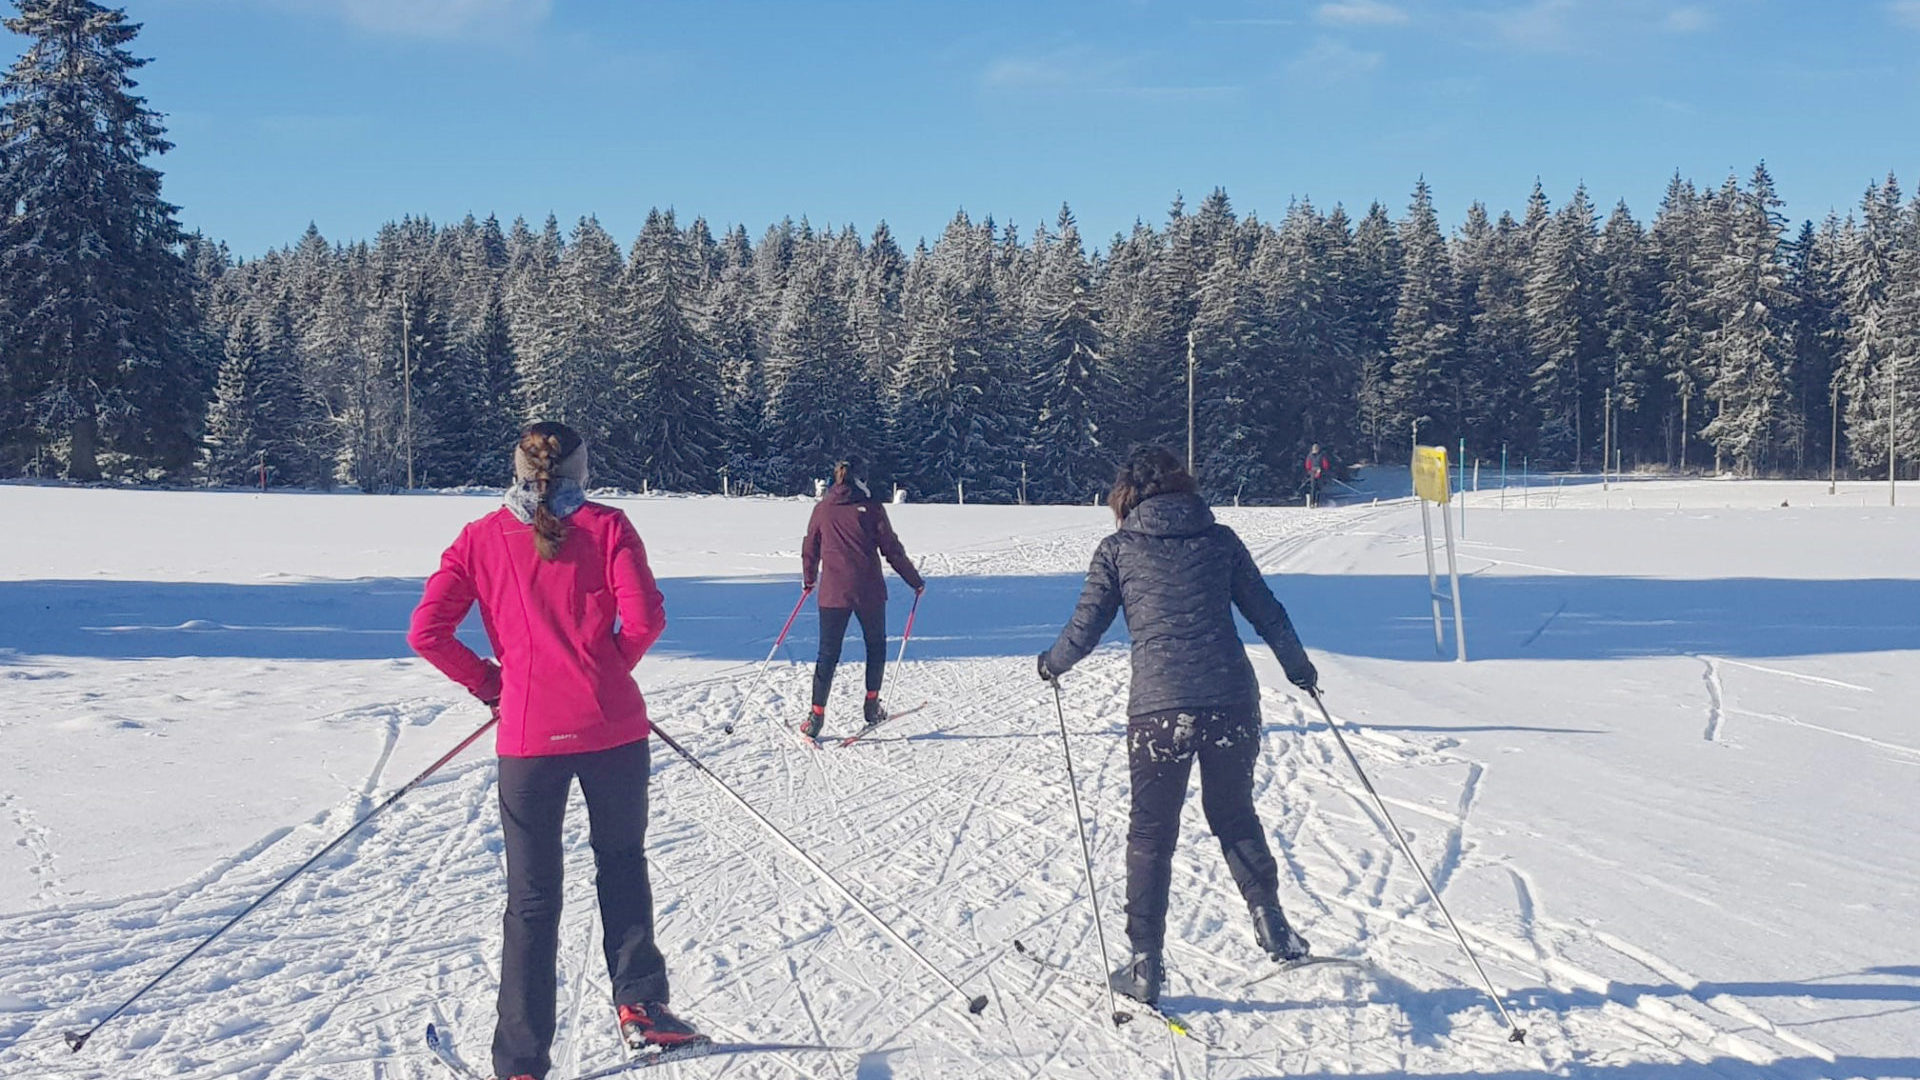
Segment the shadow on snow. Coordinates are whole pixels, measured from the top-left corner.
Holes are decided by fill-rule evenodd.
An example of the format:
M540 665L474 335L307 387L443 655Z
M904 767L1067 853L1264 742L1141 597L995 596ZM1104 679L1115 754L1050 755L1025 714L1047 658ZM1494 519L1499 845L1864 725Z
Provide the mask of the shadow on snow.
M1475 577L1463 587L1470 651L1475 659L1596 660L1705 653L1735 657L1780 657L1920 648L1920 581L1901 579L1812 580L1765 578L1674 579L1503 575ZM37 580L0 582L0 649L29 654L112 658L204 656L291 660L379 659L409 656L404 629L422 587L419 579L379 578L262 585L125 581ZM1081 583L1078 575L948 577L932 580L908 655L916 660L1030 656L1048 646L1072 611ZM1269 579L1288 606L1310 651L1410 661L1435 659L1425 578L1418 575L1276 575ZM670 624L658 648L661 654L733 661L763 658L798 593L791 579L689 578L662 579ZM785 648L792 659L810 660L816 649L816 622L810 613L797 622ZM894 581L889 623L898 634L910 596ZM478 619L470 616L461 635L484 650ZM1122 619L1108 639L1124 640ZM1257 640L1243 623L1242 638Z

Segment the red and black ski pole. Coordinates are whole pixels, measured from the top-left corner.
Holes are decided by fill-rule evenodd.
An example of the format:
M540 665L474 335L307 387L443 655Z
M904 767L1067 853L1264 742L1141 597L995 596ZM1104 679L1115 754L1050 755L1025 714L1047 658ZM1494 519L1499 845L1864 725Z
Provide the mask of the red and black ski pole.
M895 663L897 664L903 661L907 645L911 638L918 606L924 590L924 588L915 591L915 595L907 618L904 625L901 644Z
M813 586L805 586L800 597L761 664L752 689L736 709L733 717L726 721L723 728L726 734L733 734L736 722L747 705L757 694L764 683L771 662L813 591Z
M332 841L260 896L99 1021L83 1032L71 1031L64 1033L64 1039L72 1051L78 1052L98 1030L119 1015L283 888L334 850L351 835L393 805L414 788L461 753L498 722L497 713L457 745L392 794L378 806L357 820Z

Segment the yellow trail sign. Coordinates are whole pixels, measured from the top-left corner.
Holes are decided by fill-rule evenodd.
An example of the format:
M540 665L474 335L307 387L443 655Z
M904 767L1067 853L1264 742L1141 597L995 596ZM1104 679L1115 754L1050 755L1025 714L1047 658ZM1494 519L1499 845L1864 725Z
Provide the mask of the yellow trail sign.
M1450 501L1450 488L1446 448L1439 446L1416 446L1412 462L1412 474L1414 490L1419 497L1434 503L1445 504Z

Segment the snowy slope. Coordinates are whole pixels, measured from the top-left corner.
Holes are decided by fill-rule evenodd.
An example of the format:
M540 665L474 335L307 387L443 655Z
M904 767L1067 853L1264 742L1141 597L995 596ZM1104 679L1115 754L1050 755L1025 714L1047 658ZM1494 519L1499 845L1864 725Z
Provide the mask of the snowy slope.
M1283 897L1318 951L1368 960L1267 979L1231 881L1192 799L1176 873L1168 1000L1208 1043L1104 1023L1104 997L1021 961L1015 939L1095 976L1099 964L1050 699L1030 663L1066 616L1105 517L1091 508L900 507L898 529L934 580L890 700L930 706L848 751L802 751L784 729L804 709L807 669L784 655L756 694L750 676L793 600L803 502L664 498L626 500L668 594L671 629L640 675L656 718L962 983L994 1000L979 1020L657 741L652 848L661 931L680 1007L721 1036L848 1048L687 1063L676 1076L794 1077L1422 1075L1461 1072L1634 1077L1920 1075L1920 857L1910 840L1920 789L1916 512L1887 509L1878 487L1635 480L1608 490L1583 482L1471 498L1461 560L1472 664L1435 660L1415 507L1400 500L1321 511L1227 510L1292 610L1361 759L1531 1038L1514 1047L1332 739L1259 649L1269 734L1258 798L1283 866ZM71 1056L57 1033L95 1020L480 723L481 711L404 651L404 617L440 548L488 499L119 492L0 486L0 511L25 522L0 577L0 1034L0 1075L386 1078L436 1075L418 1037L428 1019L448 1024L465 1058L485 1063L502 886L488 755L470 752ZM1120 923L1127 781L1121 731L1127 664L1116 639L1063 682L1109 935ZM573 826L556 1078L614 1058L582 817ZM850 729L856 672L840 680L829 731ZM790 658L812 654L810 618L797 627Z

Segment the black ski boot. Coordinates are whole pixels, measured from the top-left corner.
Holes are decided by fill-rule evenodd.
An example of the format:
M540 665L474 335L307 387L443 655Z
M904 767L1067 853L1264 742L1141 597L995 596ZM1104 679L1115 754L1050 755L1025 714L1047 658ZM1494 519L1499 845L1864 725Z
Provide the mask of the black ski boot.
M887 711L876 695L870 695L864 701L864 723L870 727L883 722L889 717Z
M617 1009L620 1030L623 1038L630 1050L638 1051L653 1047L667 1048L705 1041L706 1037L689 1024L670 1013L664 1003L653 1002L634 1005L619 1005Z
M801 735L810 740L817 741L820 734L824 727L824 709L819 707L813 707L809 712L807 717L798 728Z
M1164 978L1164 967L1161 955L1157 952L1146 953L1134 952L1129 963L1110 974L1109 985L1116 993L1150 1005L1157 1003Z
M1257 942L1275 960L1282 963L1290 963L1306 958L1310 952L1310 944L1290 926L1279 906L1257 906L1250 909Z

